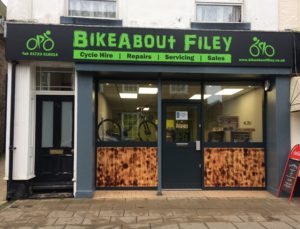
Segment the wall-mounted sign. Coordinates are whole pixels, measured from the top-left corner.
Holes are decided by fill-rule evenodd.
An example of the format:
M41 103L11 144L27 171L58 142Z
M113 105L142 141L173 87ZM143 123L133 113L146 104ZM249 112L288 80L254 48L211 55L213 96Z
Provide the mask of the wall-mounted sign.
M293 45L291 33L279 32L224 31L155 29L110 27L88 27L63 25L21 24L11 23L7 23L7 42L6 55L8 60L35 60L81 62L112 63L134 63L200 65L235 66L253 66L292 67L292 47Z
M188 120L188 111L176 111L176 117L175 117L177 121L184 121Z

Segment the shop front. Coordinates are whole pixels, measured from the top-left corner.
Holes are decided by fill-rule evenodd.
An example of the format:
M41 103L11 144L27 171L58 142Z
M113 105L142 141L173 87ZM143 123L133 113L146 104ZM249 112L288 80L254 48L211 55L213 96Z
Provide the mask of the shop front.
M18 68L30 65L29 88L34 105L29 115L34 121L33 135L34 149L32 175L25 186L34 190L73 189L74 197L92 197L94 190L155 189L160 195L164 189L268 189L274 193L279 183L280 174L290 147L289 108L289 84L292 66L292 33L183 30L49 25L34 25L9 23L7 30L7 58L12 64L10 85L12 93L19 97L18 92L14 87L22 77ZM10 167L12 171L8 175L12 190L23 182L13 177L19 168L13 167L22 151L17 138L15 142L10 140ZM9 107L11 129L6 134L14 134L14 126L21 117ZM13 95L8 102L17 110L19 105Z

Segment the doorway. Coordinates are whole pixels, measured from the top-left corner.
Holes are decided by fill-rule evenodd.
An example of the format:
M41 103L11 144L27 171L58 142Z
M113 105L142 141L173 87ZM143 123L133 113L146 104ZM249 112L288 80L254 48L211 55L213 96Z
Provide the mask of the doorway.
M36 109L36 145L35 168L35 175L36 173L35 183L50 187L62 188L73 187L73 169L74 127L74 101L73 96L62 96L40 95L37 96Z
M202 182L202 167L201 144L200 140L201 138L201 104L199 103L188 101L174 101L170 102L163 102L163 151L162 162L163 188L193 189L197 189L201 188Z

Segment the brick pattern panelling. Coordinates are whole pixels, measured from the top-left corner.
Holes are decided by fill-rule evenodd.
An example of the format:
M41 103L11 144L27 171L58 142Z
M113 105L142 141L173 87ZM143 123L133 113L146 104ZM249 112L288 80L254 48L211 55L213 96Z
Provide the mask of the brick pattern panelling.
M99 187L153 187L157 186L157 147L99 147L97 150L97 169L96 186Z
M265 187L265 164L264 149L258 148L205 148L204 153L204 160L205 170L204 183L205 187Z

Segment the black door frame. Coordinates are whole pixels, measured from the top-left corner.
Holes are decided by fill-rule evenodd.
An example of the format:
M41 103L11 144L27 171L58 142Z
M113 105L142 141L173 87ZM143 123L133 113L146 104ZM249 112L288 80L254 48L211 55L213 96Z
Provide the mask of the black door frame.
M200 140L200 150L198 151L201 155L200 154L200 159L201 169L198 170L201 172L200 177L200 183L199 188L195 188L198 189L202 189L203 187L204 171L204 164L203 166L204 160L204 152L203 131L203 104L202 100L198 100L178 99L162 99L162 129L162 162L164 162L164 158L165 154L164 155L165 138L166 132L165 134L166 126L166 107L169 105L181 105L185 106L189 104L191 105L195 105L197 108L198 117L197 122L198 127L197 128L198 140ZM163 183L164 181L164 168L162 168L162 181ZM162 187L163 186L165 185L162 183Z
M37 166L40 160L38 156L37 157L38 152L37 152L41 147L41 137L40 137L42 126L42 119L41 121L42 113L42 107L41 105L43 101L68 101L72 102L73 106L72 107L73 118L72 129L72 149L74 153L74 106L75 106L74 101L74 96L72 95L36 95L36 109L35 130L35 177L34 181L38 182L47 183L53 183L53 181L40 181L38 175L37 170ZM73 152L72 155L73 160L72 168L73 166L72 173L72 177L70 181L63 182L61 181L54 181L55 184L57 182L61 184L63 183L70 184L68 183L73 183L72 181L74 173L74 154ZM54 130L60 129L60 122L57 122L57 117L54 116ZM55 140L56 139L60 139L61 135L60 131L59 133L54 133L54 142ZM71 149L68 147L61 147L61 149Z

